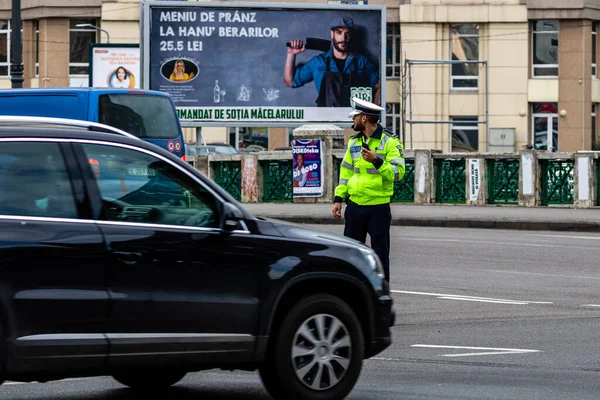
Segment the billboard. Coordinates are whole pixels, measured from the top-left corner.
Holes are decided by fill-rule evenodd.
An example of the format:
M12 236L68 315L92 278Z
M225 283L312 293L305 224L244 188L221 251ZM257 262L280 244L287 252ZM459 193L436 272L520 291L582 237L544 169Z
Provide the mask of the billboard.
M297 139L292 142L293 150L293 197L306 196L319 197L323 196L323 159L322 142L318 139Z
M174 3L154 1L142 3L142 30L143 88L167 92L173 97L182 123L188 125L239 126L292 126L307 123L348 123L352 97L358 97L378 103L385 98L384 62L385 6L309 5L238 3Z
M141 88L140 77L141 65L139 44L103 44L95 43L90 45L89 54L90 71L89 76L89 86L96 87L137 88Z

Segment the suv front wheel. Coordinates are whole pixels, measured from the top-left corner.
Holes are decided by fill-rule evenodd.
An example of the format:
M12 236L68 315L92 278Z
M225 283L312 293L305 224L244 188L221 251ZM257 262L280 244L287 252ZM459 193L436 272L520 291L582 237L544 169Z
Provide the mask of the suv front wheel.
M345 398L352 389L357 381L361 371L364 354L364 340L361 326L355 314L347 304L338 298L330 295L319 294L306 297L294 306L272 334L275 341L270 347L265 363L260 369L260 375L266 389L275 399L304 400L333 400Z

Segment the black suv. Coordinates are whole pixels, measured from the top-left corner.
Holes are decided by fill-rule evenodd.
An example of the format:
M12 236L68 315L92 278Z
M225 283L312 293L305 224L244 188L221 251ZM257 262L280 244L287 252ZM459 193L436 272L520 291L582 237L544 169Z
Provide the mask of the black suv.
M0 117L0 269L1 379L19 381L44 381L80 376L111 375L122 384L139 389L163 388L178 382L188 372L215 368L258 370L266 389L275 399L342 399L351 391L359 376L363 360L380 352L391 344L390 329L394 322L393 302L378 259L370 248L341 236L254 217L221 188L171 153L112 128L90 123L44 119Z

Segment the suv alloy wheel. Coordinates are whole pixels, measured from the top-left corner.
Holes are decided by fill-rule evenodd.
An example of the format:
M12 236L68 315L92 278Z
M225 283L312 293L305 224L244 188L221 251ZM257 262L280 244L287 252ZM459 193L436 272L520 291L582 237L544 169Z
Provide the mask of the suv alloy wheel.
M261 378L268 391L275 399L306 400L328 400L343 399L353 388L360 374L364 352L364 339L360 322L350 307L339 298L325 294L317 294L304 298L293 307L278 327L279 331L273 333L273 342L264 365L260 369Z

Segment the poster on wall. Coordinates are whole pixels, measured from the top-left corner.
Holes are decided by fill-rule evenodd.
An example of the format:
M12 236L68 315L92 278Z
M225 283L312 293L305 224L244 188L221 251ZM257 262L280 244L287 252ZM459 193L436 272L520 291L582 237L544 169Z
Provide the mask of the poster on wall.
M218 126L266 126L285 123L300 124L309 122L347 123L353 96L378 103L385 98L385 84L381 85L385 64L385 6L373 6L278 4L269 5L209 2L170 4L165 1L143 2L142 15L143 88L168 92L173 99L182 122L193 122Z
M302 196L319 197L323 196L323 173L322 146L322 140L306 139L304 140L296 139L292 141L293 157L293 196L297 197Z
M141 88L140 77L141 66L139 45L135 44L104 44L96 43L90 45L90 62L89 84L91 87L112 88Z
M469 201L476 201L479 197L480 188L481 184L480 167L480 159L469 159Z

